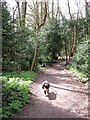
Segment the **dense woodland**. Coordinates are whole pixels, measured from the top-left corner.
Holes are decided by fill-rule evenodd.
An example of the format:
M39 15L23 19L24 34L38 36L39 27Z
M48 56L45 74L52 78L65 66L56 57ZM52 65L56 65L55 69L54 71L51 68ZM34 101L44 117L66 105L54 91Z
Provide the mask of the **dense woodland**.
M84 17L82 12L79 8L78 3L77 4L78 11L74 14L71 12L69 0L67 0L68 14L69 18L66 17L63 13L60 7L59 0L57 0L57 3L52 0L52 2L50 2L40 0L38 3L38 0L32 0L32 2L26 2L27 1L23 2L16 1L16 5L13 9L12 14L10 12L8 4L6 2L2 2L2 56L2 71L4 75L2 82L3 82L3 105L4 117L6 117L10 115L12 110L13 110L12 114L15 112L19 111L20 108L14 106L19 106L20 107L25 104L28 100L27 94L28 92L27 87L25 86L19 89L18 90L18 86L20 83L19 79L18 78L19 83L18 85L15 84L16 78L15 76L20 77L20 74L23 79L26 79L26 77L34 79L36 74L40 69L42 67L46 67L44 66L52 65L57 62L66 61L66 65L68 69L71 68L77 70L82 73L85 77L89 77L89 67L90 57L88 57L90 50L90 2L85 1L84 10L85 8L85 15ZM10 76L14 76L12 81L14 81L14 83L9 88L9 77L12 77ZM21 92L21 97L17 93L21 91L26 90L25 93ZM13 95L14 93L14 98L8 98L8 95ZM16 99L16 105L15 102L15 95L17 94L18 99ZM24 93L25 96L26 94L26 98L22 98ZM13 106L13 102L8 102L10 101L14 101L14 105ZM21 100L21 102L19 102L19 97ZM57 4L56 8L55 9L55 4ZM30 81L26 80L27 81L31 83ZM21 80L24 82L26 81ZM13 92L10 91L12 90Z

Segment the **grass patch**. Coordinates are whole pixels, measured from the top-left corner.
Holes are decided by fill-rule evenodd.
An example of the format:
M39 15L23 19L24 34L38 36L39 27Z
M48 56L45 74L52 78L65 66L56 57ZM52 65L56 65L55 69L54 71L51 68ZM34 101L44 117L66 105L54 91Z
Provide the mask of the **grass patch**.
M2 100L3 102L2 107L3 105L2 110L2 117L4 118L8 118L9 116L13 116L15 113L20 111L23 106L27 103L29 103L29 101L30 95L29 97L30 91L30 87L32 83L36 76L36 73L28 71L23 71L19 73L4 73L1 77L0 75L0 79L2 82Z

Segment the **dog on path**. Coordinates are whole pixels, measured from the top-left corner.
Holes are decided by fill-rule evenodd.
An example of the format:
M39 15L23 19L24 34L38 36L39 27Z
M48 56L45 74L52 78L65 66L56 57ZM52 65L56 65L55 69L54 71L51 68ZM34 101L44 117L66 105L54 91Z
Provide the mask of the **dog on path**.
M44 93L47 97L49 94L50 83L46 80L46 82L45 80L42 84L42 88L44 89Z

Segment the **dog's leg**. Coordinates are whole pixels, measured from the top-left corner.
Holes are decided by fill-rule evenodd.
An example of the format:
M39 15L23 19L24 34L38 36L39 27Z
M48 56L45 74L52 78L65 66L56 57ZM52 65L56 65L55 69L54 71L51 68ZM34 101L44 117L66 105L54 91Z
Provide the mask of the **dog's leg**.
M46 91L44 89L44 93L46 96Z
M49 89L46 89L46 94L48 97L49 93Z
M49 94L49 89L47 89L47 93Z

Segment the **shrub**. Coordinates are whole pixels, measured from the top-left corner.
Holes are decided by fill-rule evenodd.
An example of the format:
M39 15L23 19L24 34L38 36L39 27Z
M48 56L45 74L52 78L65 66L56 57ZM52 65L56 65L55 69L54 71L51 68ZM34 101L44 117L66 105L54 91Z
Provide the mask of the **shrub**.
M74 56L72 62L72 66L73 66L77 69L85 73L88 73L88 40L87 40L83 42L78 45L76 54Z
M2 109L2 116L5 118L7 118L17 112L20 111L23 106L27 103L29 103L29 99L30 87L33 79L34 81L36 74L33 72L29 73L31 72L26 71L26 72L24 71L19 74L13 73L7 73L5 74L1 77L0 77L2 80L2 102L3 100Z

